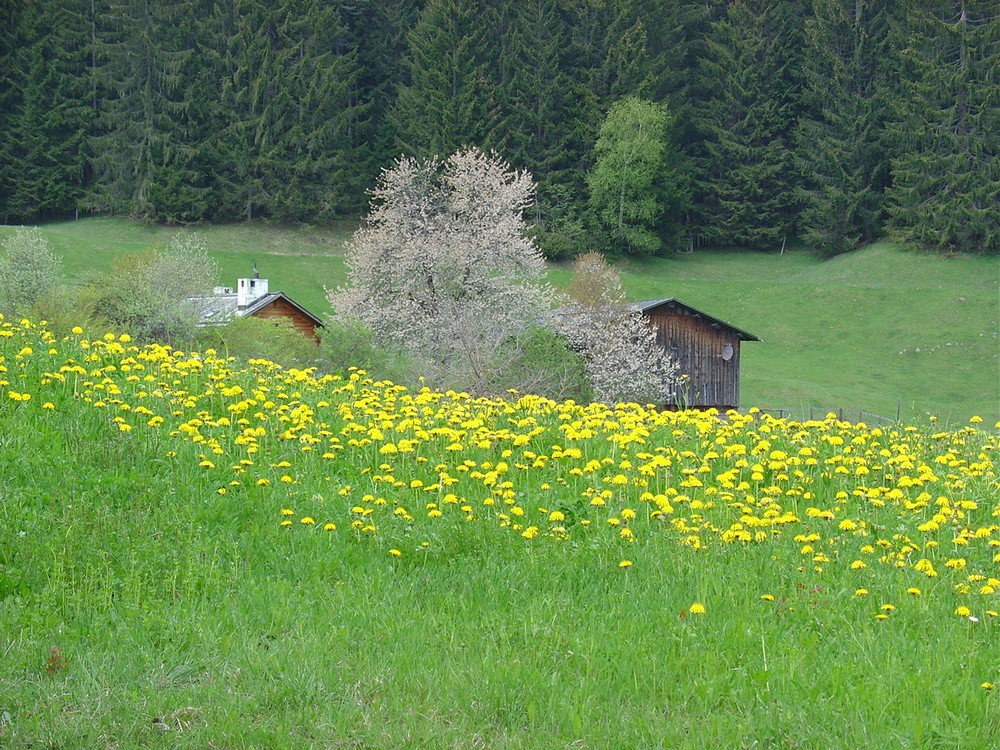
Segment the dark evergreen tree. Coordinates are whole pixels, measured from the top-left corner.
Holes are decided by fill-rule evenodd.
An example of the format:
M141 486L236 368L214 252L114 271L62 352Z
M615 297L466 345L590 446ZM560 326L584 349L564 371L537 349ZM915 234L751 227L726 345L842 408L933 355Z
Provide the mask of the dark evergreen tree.
M806 23L806 53L804 61L807 74L806 104L809 115L802 120L797 135L797 157L804 183L801 195L803 206L799 221L805 242L828 256L843 252L875 239L880 229L884 191L888 183L889 159L882 133L890 94L887 63L890 59L889 38L894 3L885 0L813 0L812 17Z
M225 51L219 65L223 71L219 99L225 124L212 145L220 164L221 211L226 216L267 217L283 220L330 219L357 205L356 182L351 173L352 143L349 130L359 108L353 99L357 74L356 55L344 42L348 33L335 8L319 0L277 4L261 0L229 0L219 21L225 40Z
M798 5L774 0L746 0L729 4L722 19L714 23L697 73L705 79L705 99L693 105L689 115L700 136L690 149L694 161L692 227L702 242L715 245L733 245L761 249L779 248L793 228L797 201L795 190L797 179L792 159L791 136L799 118L802 83L799 71L802 21Z
M689 99L697 96L697 78L693 74L697 67L697 60L703 54L713 12L712 4L696 0L646 0L642 15L647 36L646 53L649 59L647 76L641 87L641 95L652 101L666 101L679 118Z
M643 1L619 2L608 2L599 17L603 16L606 20L597 36L599 57L595 58L591 74L592 90L605 111L616 99L641 94L651 73L651 66L647 48L647 27L645 19L644 6L656 4Z
M889 136L896 148L892 166L893 185L888 193L887 209L893 234L905 242L944 251L1000 253L1000 100L1000 9L990 0L946 0L922 3L912 14L905 30L907 44L900 46L902 86L896 109L896 120L889 126Z
M488 37L489 20L494 16L487 0L429 0L414 27L407 36L408 49L404 59L405 75L390 115L397 139L397 147L409 156L444 156L465 145L493 148L490 136L494 128L496 113L490 111L487 105L491 74L485 58L494 41Z
M192 0L166 0L156 3L139 0L105 0L98 17L95 39L95 81L99 103L98 116L99 132L93 142L95 183L87 204L96 211L123 214L150 219L161 218L156 202L158 186L172 179L174 174L185 169L190 151L175 146L176 118L186 105L182 73L191 54L190 40L184 38L184 15L193 12Z
M529 170L538 182L537 201L529 219L535 224L541 249L551 257L570 255L580 251L583 229L580 207L572 196L584 194L583 166L592 144L592 124L600 115L595 99L583 81L573 76L569 61L568 13L558 0L531 0L512 6L513 18L506 23L507 37L491 99L498 114L495 142L512 164Z
M23 1L0 4L0 150L9 141L15 110L19 101L13 73L15 67L14 54L21 44L20 40L22 35L21 20L24 5ZM9 158L0 158L0 222L6 223L10 220L9 207L9 198L12 185L12 175L16 170L17 164Z
M0 122L0 185L1 215L9 221L28 222L72 214L84 193L87 174L87 146L91 117L87 62L89 39L89 3L84 0L47 1L21 6L13 27L6 32L8 48L3 60L4 83L0 93L3 114Z
M372 185L383 167L391 163L400 153L396 134L389 113L396 98L397 89L404 77L404 56L407 50L407 35L418 19L425 0L340 0L341 15L348 25L350 49L356 50L358 71L351 102L357 106L357 116L348 123L350 140L355 154L349 175L353 180L357 203L351 210L356 215L361 214L367 204L366 192Z
M217 177L221 170L217 152L213 149L214 139L223 127L224 119L219 105L220 95L219 39L214 16L209 13L202 15L195 6L183 6L170 20L173 27L169 33L178 37L174 46L177 52L173 74L173 87L165 103L167 115L162 118L164 131L163 148L157 152L156 176L148 192L152 218L170 223L209 220L230 220L235 217L220 212L221 197Z

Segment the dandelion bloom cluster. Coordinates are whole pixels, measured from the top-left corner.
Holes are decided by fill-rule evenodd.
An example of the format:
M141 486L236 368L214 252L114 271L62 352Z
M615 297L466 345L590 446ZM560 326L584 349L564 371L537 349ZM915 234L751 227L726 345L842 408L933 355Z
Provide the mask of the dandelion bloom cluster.
M14 419L56 420L74 401L122 440L142 440L154 446L192 490L251 504L281 532L325 541L370 543L401 563L472 524L508 545L561 545L609 550L608 567L643 566L666 548L693 555L756 554L801 586L806 607L831 597L891 624L903 608L961 616L980 628L995 616L1000 578L1000 505L996 470L997 434L980 426L981 419L948 431L910 426L874 427L828 417L799 422L758 413L666 412L638 404L580 404L512 394L507 398L475 398L457 391L412 390L389 382L372 380L360 369L332 375L252 359L244 365L210 350L189 353L161 345L137 346L125 335L86 339L79 328L62 340L30 321L1 321L0 331L0 410ZM757 605L785 612L789 592L753 591ZM705 602L689 605L690 614L705 613ZM752 580L730 585L753 588Z

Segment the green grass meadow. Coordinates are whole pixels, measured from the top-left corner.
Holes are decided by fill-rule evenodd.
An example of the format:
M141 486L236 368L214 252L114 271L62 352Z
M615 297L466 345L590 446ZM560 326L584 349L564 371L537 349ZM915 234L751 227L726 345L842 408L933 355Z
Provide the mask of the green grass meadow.
M1000 419L1000 260L975 256L943 256L911 252L884 241L826 262L803 250L781 254L706 251L619 264L631 300L673 297L759 336L763 341L746 343L741 350L741 407L850 409L904 419L933 415L945 422L962 422L976 414L991 422ZM343 245L353 229L347 225L329 228L240 224L190 228L204 241L221 270L220 284L232 285L256 264L272 290L279 290L320 316L329 310L323 287L335 288L344 281ZM177 229L111 217L45 225L42 231L65 260L66 275L74 280L109 268L115 256L165 244ZM570 273L563 265L550 268L550 280L559 287L567 285ZM0 228L0 239L14 228Z
M524 399L510 403L402 390L355 375L329 376L105 340L58 339L29 324L0 321L0 748L473 748L630 750L636 748L911 749L987 750L1000 746L1000 557L998 260L928 256L880 243L827 262L801 251L779 255L705 252L620 264L631 299L675 297L763 338L742 348L743 407L846 407L894 416L898 405L905 425L880 428L829 419L806 422L650 412ZM271 284L318 314L326 310L323 288L344 280L342 246L351 229L197 227L230 285L255 263ZM89 219L42 227L74 280L107 269L115 256L166 243L174 230L117 219ZM566 285L567 268L552 267L551 282Z
M15 748L705 748L995 748L1000 741L998 599L1000 568L995 429L971 425L932 434L914 427L886 430L830 420L799 424L559 404L531 398L512 403L404 391L357 377L316 379L305 373L101 341L58 340L6 321L0 331L0 746Z

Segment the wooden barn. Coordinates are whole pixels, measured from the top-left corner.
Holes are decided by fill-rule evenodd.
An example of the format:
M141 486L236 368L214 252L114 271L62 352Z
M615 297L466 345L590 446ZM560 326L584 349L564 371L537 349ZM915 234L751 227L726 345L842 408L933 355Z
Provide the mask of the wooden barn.
M739 407L740 344L744 341L761 341L758 337L672 298L633 303L630 306L644 315L656 330L657 341L678 363L680 376L687 376L678 389L674 403L666 405L672 409L694 408L699 409L717 408L722 411Z
M236 291L229 287L216 287L213 295L189 298L199 312L199 326L223 325L234 317L253 317L273 320L288 319L294 328L308 338L318 341L317 329L323 326L322 321L283 293L269 291L268 279L261 279L255 267L253 277L238 279Z

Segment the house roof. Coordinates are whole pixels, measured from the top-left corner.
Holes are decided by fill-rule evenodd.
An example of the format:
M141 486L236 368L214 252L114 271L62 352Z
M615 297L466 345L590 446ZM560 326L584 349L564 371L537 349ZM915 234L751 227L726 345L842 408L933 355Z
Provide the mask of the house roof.
M673 309L682 309L693 317L703 319L710 327L726 329L744 341L762 341L758 337L717 318L701 311L674 298L664 298L662 299L652 300L629 303L630 309L648 314L662 307Z
M217 294L215 295L194 296L186 298L186 302L190 304L198 314L198 325L223 325L230 319L237 316L237 294Z
M286 302L299 311L313 322L314 325L321 327L324 325L321 320L300 305L295 302L282 292L270 292L252 301L241 314L247 316L252 314L280 299Z
M306 316L315 326L320 327L324 325L322 321L282 292L270 292L259 297L242 310L238 309L238 295L234 293L189 297L188 301L193 305L198 314L200 325L223 325L230 319L234 317L246 317L279 300L283 300Z

